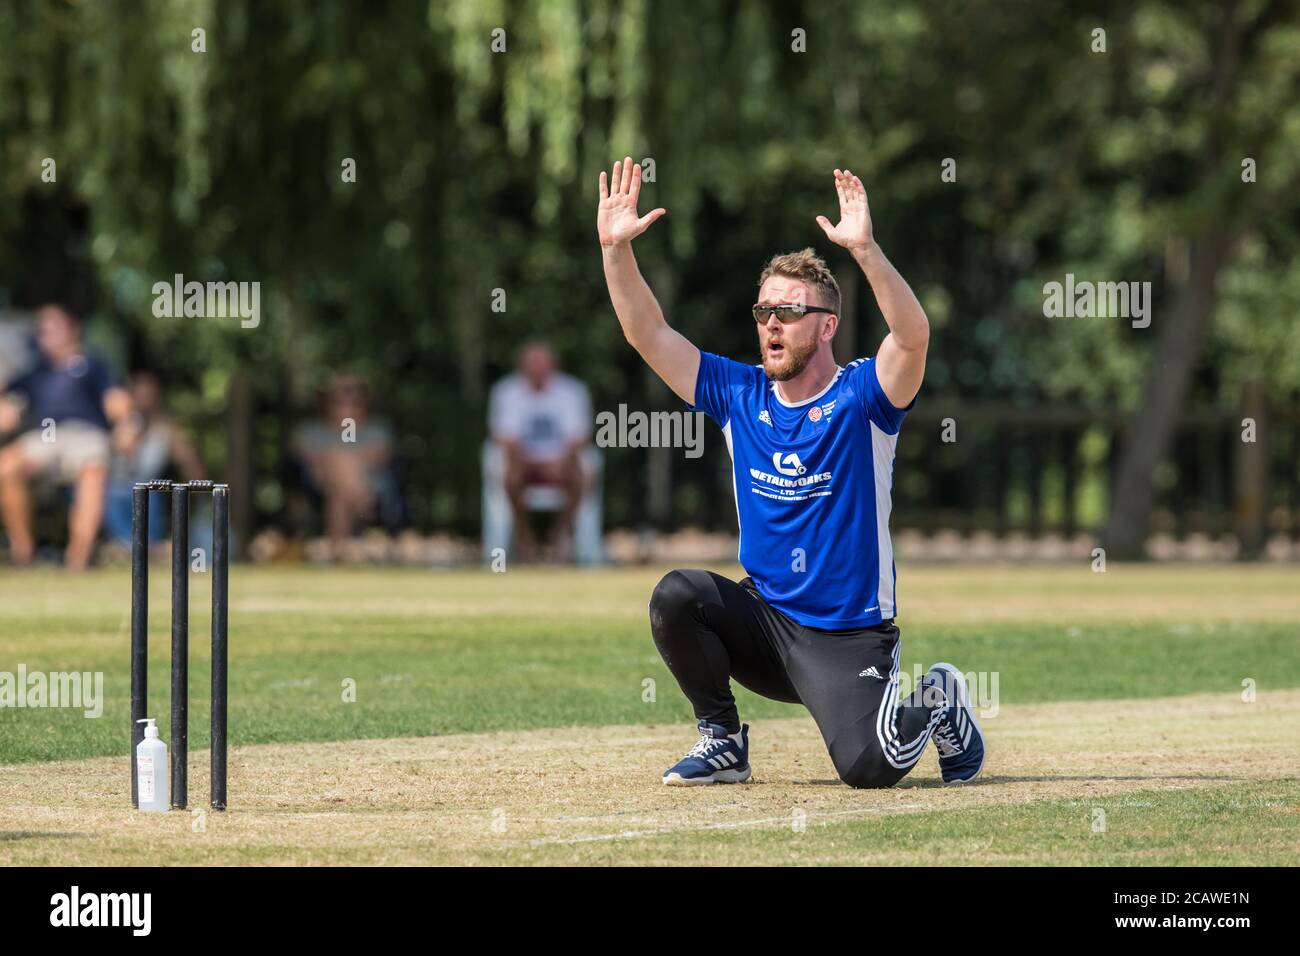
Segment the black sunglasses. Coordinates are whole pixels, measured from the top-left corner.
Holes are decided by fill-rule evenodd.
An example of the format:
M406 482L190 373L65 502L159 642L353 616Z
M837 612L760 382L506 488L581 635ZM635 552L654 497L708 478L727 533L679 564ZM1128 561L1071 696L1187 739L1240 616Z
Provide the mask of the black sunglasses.
M809 313L815 313L834 314L834 310L818 307L807 306L800 304L780 304L776 305L754 304L752 308L752 313L756 322L764 325L774 313L780 323L784 324L793 323Z

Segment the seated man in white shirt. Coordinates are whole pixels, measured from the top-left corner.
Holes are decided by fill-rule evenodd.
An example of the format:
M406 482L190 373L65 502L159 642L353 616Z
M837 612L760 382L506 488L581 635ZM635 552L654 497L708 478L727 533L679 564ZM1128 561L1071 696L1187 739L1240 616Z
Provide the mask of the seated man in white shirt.
M518 370L495 384L490 397L489 424L492 439L502 448L505 460L505 487L513 515L514 542L517 556L525 561L538 558L538 545L526 499L526 491L537 486L553 487L563 499L554 524L552 544L557 558L564 560L571 558L575 514L582 499L587 481L581 455L591 436L592 412L588 390L580 381L559 371L553 350L544 341L528 341L519 351Z

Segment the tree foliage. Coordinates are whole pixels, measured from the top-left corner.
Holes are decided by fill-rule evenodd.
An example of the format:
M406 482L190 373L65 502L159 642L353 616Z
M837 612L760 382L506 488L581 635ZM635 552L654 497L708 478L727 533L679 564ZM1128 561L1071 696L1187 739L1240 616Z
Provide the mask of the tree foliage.
M1045 320L1041 286L1064 275L1154 283L1159 324L1198 235L1226 229L1235 237L1189 397L1232 404L1243 381L1264 379L1278 401L1294 399L1300 379L1300 350L1289 324L1300 296L1295 191L1300 150L1300 24L1294 3L1137 0L1081 10L1065 2L738 3L684 4L662 0L443 0L357 4L335 0L149 0L139 3L56 3L10 0L0 7L0 286L16 305L63 293L79 271L93 277L96 323L127 342L131 361L163 368L180 411L203 432L211 464L222 466L224 409L233 376L249 375L256 394L257 506L268 519L281 507L285 435L329 370L345 366L368 376L398 430L416 522L475 528L486 390L526 335L548 335L603 406L670 404L622 339L604 291L593 227L597 172L625 153L655 162L646 197L670 212L638 245L643 266L674 324L705 349L745 357L755 348L746 309L761 265L771 253L811 244L834 260L812 218L832 208L831 168L848 165L867 182L880 241L917 289L935 327L926 396L1137 408L1153 366L1154 336L1119 321ZM150 286L176 274L262 282L262 326L153 317ZM610 510L615 521L638 521L645 493L643 452L610 453ZM714 520L717 471L680 463L677 517ZM854 323L859 352L871 353L884 330L869 296L860 294ZM32 244L36 221L62 222L50 242ZM41 182L43 158L58 161L58 183ZM1257 161L1258 183L1241 182L1242 158ZM356 160L357 182L342 182L343 159ZM946 157L956 159L956 183L939 176ZM193 52L193 30L206 30L206 53ZM1092 51L1096 28L1106 29L1106 53ZM495 289L505 290L506 312L491 309ZM795 31L805 31L807 52L794 52Z

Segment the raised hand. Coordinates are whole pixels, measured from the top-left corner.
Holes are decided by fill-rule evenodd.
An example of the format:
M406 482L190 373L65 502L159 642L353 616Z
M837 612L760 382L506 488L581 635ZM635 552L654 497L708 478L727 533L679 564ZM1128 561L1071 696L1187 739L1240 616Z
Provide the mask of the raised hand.
M599 183L600 200L598 209L597 226L601 246L612 246L627 243L642 233L657 219L666 214L666 209L657 208L638 218L637 206L641 185L641 167L628 156L621 162L616 162L608 181L605 171L600 172Z
M867 249L873 244L872 226L865 188L860 179L849 171L834 170L836 190L839 198L840 221L833 227L827 217L819 215L816 220L831 241L852 251Z

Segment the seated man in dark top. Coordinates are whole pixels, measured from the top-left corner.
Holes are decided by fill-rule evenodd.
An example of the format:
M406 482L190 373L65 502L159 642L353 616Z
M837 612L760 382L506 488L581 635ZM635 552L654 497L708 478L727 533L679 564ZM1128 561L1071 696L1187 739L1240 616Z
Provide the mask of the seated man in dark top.
M37 313L37 342L42 357L35 368L6 385L0 398L0 435L25 425L27 429L0 450L0 513L8 537L10 557L17 565L31 562L34 553L29 484L34 477L52 477L74 484L74 500L69 515L69 540L64 560L69 568L82 569L91 561L102 518L110 452L109 426L127 423L131 399L123 389L114 387L109 369L101 359L82 353L80 319L61 306L47 305Z
M308 490L321 498L331 560L343 560L358 528L377 518L391 528L398 504L393 469L393 441L390 426L371 413L368 387L357 375L342 373L333 376L324 395L320 416L297 427L292 440L295 456L302 465Z

